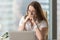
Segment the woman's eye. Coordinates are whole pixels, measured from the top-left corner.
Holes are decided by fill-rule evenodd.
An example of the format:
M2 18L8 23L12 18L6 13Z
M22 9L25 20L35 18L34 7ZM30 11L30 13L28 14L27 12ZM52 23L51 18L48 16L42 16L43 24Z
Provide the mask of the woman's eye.
M33 15L33 13L30 14Z

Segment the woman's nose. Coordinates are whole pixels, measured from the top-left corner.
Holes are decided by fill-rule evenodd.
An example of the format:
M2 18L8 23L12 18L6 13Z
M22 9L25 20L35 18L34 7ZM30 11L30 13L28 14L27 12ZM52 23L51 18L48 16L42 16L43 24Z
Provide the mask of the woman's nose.
M32 11L31 13L30 11L30 15L33 15Z

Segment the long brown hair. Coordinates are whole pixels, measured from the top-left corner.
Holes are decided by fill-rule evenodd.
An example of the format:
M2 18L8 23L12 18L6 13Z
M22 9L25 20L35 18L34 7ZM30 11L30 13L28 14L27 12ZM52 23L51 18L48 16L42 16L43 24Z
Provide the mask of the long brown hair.
M43 11L39 2L35 1L34 1L30 3L27 8L27 12L28 14L29 7L30 5L34 7L36 11L37 18L39 22L43 20L45 20L47 23L47 20L44 15Z

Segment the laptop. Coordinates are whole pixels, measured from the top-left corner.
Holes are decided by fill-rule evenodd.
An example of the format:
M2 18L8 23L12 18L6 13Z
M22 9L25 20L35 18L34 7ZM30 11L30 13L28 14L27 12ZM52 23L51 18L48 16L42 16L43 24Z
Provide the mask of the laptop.
M9 40L35 40L35 32L31 31L22 31L18 32L14 31L16 32L9 32Z

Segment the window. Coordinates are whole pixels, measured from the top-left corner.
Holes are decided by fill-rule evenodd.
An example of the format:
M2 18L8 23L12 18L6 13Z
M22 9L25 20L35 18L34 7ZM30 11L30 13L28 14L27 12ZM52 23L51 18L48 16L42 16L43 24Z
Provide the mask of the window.
M25 15L28 4L32 1L34 0L0 0L0 23L2 28L1 29L0 28L1 32L6 31L13 31L11 30L16 31L18 27L19 21L22 15ZM46 0L35 0L38 1L40 3L41 3L42 8L47 11L47 18L49 23L52 18L49 17L51 17L50 14L50 5L51 7L50 2L52 1ZM51 24L51 23L50 22L50 24ZM51 30L51 29L50 28L50 30ZM50 37L51 37L51 36L50 35Z

